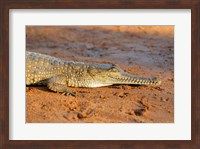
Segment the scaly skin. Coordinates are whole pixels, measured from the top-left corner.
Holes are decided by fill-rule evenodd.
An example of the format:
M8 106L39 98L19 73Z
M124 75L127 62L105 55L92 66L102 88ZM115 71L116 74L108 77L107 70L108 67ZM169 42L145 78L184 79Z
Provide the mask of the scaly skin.
M58 92L75 94L67 90L67 86L74 87L94 87L107 86L115 84L125 84L148 85L160 85L161 81L156 78L145 78L126 73L115 64L106 64L88 63L80 62L66 61L50 56L42 54L31 52L26 52L26 85L36 84L39 85L47 85L48 88L53 91Z

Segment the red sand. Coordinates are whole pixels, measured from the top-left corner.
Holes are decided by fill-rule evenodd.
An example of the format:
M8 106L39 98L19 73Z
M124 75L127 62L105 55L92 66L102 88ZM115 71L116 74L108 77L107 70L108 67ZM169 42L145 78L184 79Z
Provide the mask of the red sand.
M159 87L147 86L134 86L124 85L94 88L69 88L77 93L77 97L61 95L50 91L44 86L27 86L26 97L26 122L31 123L58 122L67 123L82 122L102 123L106 122L114 123L118 122L133 123L137 122L144 123L174 123L174 26L120 26L70 27L38 27L29 26L27 29L27 50L50 55L63 59L68 60L88 62L109 63L113 63L118 65L127 72L137 75L147 77L157 77L161 79L162 83Z

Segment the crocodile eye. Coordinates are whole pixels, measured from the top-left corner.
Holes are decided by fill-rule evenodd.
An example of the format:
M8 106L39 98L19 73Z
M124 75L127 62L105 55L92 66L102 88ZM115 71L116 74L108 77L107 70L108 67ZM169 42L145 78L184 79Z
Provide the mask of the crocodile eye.
M111 68L114 68L118 65L115 64L111 64Z

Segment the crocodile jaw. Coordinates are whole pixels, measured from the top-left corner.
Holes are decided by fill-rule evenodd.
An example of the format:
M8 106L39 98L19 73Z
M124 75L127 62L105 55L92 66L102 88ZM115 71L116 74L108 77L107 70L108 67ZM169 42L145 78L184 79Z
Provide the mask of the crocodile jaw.
M130 74L124 72L123 74L122 72L120 76L113 76L108 74L108 76L106 77L101 78L101 77L94 80L92 80L94 81L87 86L89 87L96 87L107 86L115 84L124 84L141 85L160 85L161 83L161 81L156 78L146 78L137 76Z
M107 84L95 83L96 82L89 84L88 87L95 88L96 87L100 87L114 85L112 84Z

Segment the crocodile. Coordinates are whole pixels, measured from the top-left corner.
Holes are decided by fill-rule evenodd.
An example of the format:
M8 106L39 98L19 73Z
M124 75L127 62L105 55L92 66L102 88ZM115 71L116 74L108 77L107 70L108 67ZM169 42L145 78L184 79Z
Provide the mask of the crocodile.
M67 61L51 56L43 54L32 52L26 51L26 85L45 85L52 91L61 93L66 95L70 94L75 96L75 92L71 92L67 87L83 87L92 88L97 87L108 86L118 84L118 85L122 84L145 85L160 85L162 81L154 77L146 78L127 73L123 70L116 64L109 64L91 63L81 62Z

